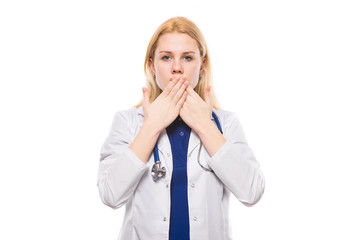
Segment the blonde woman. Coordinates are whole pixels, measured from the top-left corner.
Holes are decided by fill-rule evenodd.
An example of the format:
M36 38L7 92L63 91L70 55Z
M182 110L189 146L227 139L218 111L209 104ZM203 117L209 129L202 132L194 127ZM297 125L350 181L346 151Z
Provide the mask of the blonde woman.
M147 87L143 89L143 99L137 106L116 113L110 132L102 148L98 176L98 187L101 199L107 206L116 209L126 204L126 210L122 228L119 236L119 240L225 240L232 239L229 218L229 198L231 193L246 206L251 206L259 201L264 191L265 181L256 159L246 140L236 113L219 109L214 92L211 88L211 71L208 51L204 38L196 25L185 17L175 17L166 21L156 30L149 43L145 59L145 71Z

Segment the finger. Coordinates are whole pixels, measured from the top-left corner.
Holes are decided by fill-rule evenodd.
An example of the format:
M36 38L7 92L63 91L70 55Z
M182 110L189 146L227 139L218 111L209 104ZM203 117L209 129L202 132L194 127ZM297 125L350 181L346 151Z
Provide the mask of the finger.
M179 80L181 76L179 75L173 75L171 74L169 78L169 81Z
M174 86L176 85L179 80L179 77L172 76L170 79L169 83L168 84L164 90L163 92L165 97L169 95Z
M191 86L190 84L186 89L187 94L188 92L188 96L189 96L200 101L201 100L203 100L198 94Z
M143 107L147 108L145 107L149 106L149 93L147 88L145 87L142 88L144 100L143 103Z
M185 91L186 93L186 89L188 85L188 82L186 81L185 80L179 89L176 93L177 94L173 97L173 101L176 103L180 100L184 93Z
M195 93L196 93L191 86L192 85L189 85L186 90L189 96L193 96L194 94Z
M174 98L179 90L180 90L185 81L185 79L184 78L180 78L176 84L171 90L168 96L172 99L174 99Z
M185 102L187 97L188 97L188 95L185 91L184 93L180 99L177 103L175 107L176 111L179 112Z
M205 91L204 97L204 101L210 106L212 107L212 105L210 97L210 92L211 86L208 86Z

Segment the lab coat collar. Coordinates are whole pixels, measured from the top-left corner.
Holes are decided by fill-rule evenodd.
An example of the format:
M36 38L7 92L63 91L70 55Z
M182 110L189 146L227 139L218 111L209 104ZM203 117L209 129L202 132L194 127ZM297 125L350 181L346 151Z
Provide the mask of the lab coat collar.
M166 154L171 152L171 147L169 139L165 127L161 132L159 136L157 144L158 144L158 150L165 156ZM200 138L192 129L190 135L189 139L188 152L188 156L189 158L193 151L200 143ZM143 108L143 106L141 106L136 109L138 114L144 117ZM172 172L172 164L171 162L169 167ZM214 121L214 119L212 115L210 120ZM216 114L216 111L213 107L212 109L215 113Z

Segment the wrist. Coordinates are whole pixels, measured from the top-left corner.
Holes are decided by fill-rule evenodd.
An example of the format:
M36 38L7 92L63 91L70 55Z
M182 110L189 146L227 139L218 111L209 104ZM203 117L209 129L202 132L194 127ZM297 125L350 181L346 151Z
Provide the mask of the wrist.
M147 130L147 132L148 132L154 135L160 135L160 134L162 130L162 128L155 122L149 119L147 121L146 118L142 127L143 128Z
M212 127L213 127L214 123L210 120L212 119L210 119L202 121L196 129L195 131L199 136L205 134L208 129Z

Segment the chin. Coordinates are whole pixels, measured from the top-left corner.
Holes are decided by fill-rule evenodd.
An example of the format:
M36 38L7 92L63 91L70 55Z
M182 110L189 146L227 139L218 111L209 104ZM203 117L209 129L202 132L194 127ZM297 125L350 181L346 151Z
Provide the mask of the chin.
M191 84L190 84L193 90L198 84L198 81L195 82Z

